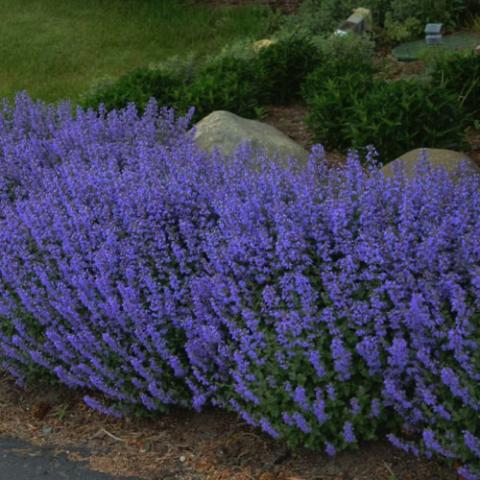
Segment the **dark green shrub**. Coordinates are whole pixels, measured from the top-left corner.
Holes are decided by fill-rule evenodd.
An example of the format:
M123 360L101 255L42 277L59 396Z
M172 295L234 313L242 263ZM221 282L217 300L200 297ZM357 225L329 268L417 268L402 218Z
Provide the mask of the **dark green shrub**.
M307 76L301 86L301 95L305 101L316 95L317 92L323 89L325 84L330 81L346 84L346 88L349 89L352 82L355 83L360 79L362 86L365 82L367 77L372 78L375 71L373 63L373 47L371 42L365 39L356 41L349 35L345 37L332 37L328 39L323 38L316 41L317 47L322 58L314 71ZM345 80L344 81L344 77L349 77Z
M186 112L191 105L195 106L195 112L192 122L196 121L215 110L227 110L244 117L251 118L257 118L257 110L266 96L264 90L260 82L258 63L247 59L225 57L208 63L199 70L197 75L191 84L186 85L183 89L179 89L176 104L180 112Z
M179 113L185 113L192 104L196 109L193 122L215 110L227 110L248 118L258 118L261 106L268 103L283 104L298 97L301 83L304 79L315 67L319 61L318 50L309 38L302 35L288 35L277 40L272 45L257 52L252 48L253 42L244 42L222 50L219 54L204 58L201 63L179 61L163 63L154 68L140 68L121 77L116 81L102 84L84 97L82 106L97 108L102 102L108 110L121 108L133 101L141 112L149 99L153 96L161 106L173 106Z
M352 146L361 150L368 145L375 145L385 163L394 159L406 151L419 147L430 147L459 149L465 147L464 132L466 125L465 112L456 95L442 87L411 80L388 82L381 80L361 81L361 77L350 75L343 78L336 84L329 80L314 96L309 98L310 113L306 120L314 135L314 141L324 143L328 148L345 149Z
M414 39L421 35L425 27L425 24L417 18L413 17L408 17L404 20L398 20L393 18L390 12L388 12L385 19L384 28L379 34L379 40L385 44L396 44Z
M107 110L117 109L126 107L128 103L134 102L139 110L142 111L150 98L155 97L160 104L166 106L171 106L175 98L174 92L178 87L181 80L177 76L170 72L146 68L138 68L120 77L117 81L104 83L96 88L84 97L81 103L83 107L88 108L89 107L98 108L100 104L104 104Z
M303 88L305 99L309 107L309 113L305 121L315 136L315 140L322 144L328 149L345 149L350 147L347 129L349 120L349 108L354 97L365 95L370 88L373 82L372 76L364 72L349 72L338 78L328 75L323 67L315 71L308 79Z
M266 94L266 99L268 103L284 105L293 100L298 99L300 92L300 86L308 74L312 72L319 62L320 58L318 50L313 43L310 37L300 34L292 34L277 41L259 51L258 59L261 77L260 79L261 87Z
M312 40L314 44L323 58L331 62L343 62L346 64L365 64L370 65L373 61L375 50L375 44L373 40L366 36L359 36L352 34L343 36L339 35L321 35L313 36Z
M350 115L346 128L347 138L354 147L360 148L373 143L386 163L411 149L419 147L431 147L457 149L464 147L465 113L456 96L443 88L412 80L401 80L392 82L376 81L367 95L353 97L352 102L348 109Z
M453 94L458 96L459 100L463 105L470 121L480 118L480 56L472 52L464 54L457 53L441 55L435 58L433 67L432 78L433 85L440 85Z

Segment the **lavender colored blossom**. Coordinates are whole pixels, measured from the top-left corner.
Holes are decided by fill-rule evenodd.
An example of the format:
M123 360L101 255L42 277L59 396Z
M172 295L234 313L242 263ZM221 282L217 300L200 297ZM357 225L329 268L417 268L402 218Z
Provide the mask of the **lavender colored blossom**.
M311 427L305 418L302 414L298 412L294 412L292 416L293 421L294 421L296 426L303 432L306 433L310 433L311 431Z
M277 430L274 429L271 425L266 419L262 418L259 423L262 429L273 438L279 438L280 435Z
M480 439L478 438L470 432L465 430L464 434L464 438L465 444L476 456L480 458Z
M388 417L392 444L411 452L458 458L465 478L479 478L480 450L470 419L478 417L480 273L480 179L461 166L454 176L422 159L412 180L400 171L388 179L374 166L374 150L370 150L365 161L351 151L343 167L329 167L322 146L315 145L306 164L276 162L247 142L226 158L218 151L208 154L197 147L188 129L192 111L182 119L151 101L141 117L132 105L122 111L72 111L71 105L48 106L20 94L13 105L0 105L0 363L21 385L47 373L72 388L90 389L103 397L85 396L86 404L109 415L122 415L136 409L163 411L169 406L227 408L274 437L282 435L296 443L322 448L330 455L349 444L383 433ZM401 439L403 425L423 433L417 442Z
M348 443L353 443L357 440L353 430L353 426L351 422L346 422L343 427L342 435L343 435L344 440Z
M300 386L297 386L293 394L293 398L296 404L306 412L310 410L310 404L307 397L305 388Z
M330 442L326 442L325 445L325 451L327 454L327 455L331 457L335 455L336 453L336 449Z

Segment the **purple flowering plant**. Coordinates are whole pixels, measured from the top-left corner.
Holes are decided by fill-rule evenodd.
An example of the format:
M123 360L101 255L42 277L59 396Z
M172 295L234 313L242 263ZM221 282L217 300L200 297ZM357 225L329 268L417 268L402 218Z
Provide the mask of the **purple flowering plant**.
M387 436L393 444L409 452L459 461L464 478L480 478L480 427L475 420L480 409L480 178L461 167L455 177L423 160L410 181L400 169L393 178L385 178L377 167L373 150L363 159L352 151L344 167L327 167L322 146L314 145L307 165L279 164L245 142L227 159L217 151L209 155L199 150L187 130L191 116L175 119L174 112L150 102L141 117L133 106L109 113L77 110L73 116L69 105L51 108L19 94L14 105L4 104L0 114L0 363L21 383L44 371L73 388L86 389L85 403L109 415L122 415L134 410L163 411L171 404L200 409L206 404L235 411L245 420L275 438L329 453L357 446L360 441Z

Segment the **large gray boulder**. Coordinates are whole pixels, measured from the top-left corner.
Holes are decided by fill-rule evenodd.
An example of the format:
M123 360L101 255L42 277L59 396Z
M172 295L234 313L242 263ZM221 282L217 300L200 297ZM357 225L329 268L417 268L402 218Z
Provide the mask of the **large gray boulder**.
M237 146L246 140L250 140L255 149L266 149L269 155L273 157L278 152L280 161L285 160L290 156L294 157L301 164L306 163L309 153L297 143L273 126L254 120L246 119L227 111L218 110L213 112L195 124L196 130L194 138L195 142L200 149L210 152L216 146L224 155L229 156Z
M443 166L450 172L455 171L462 161L466 161L469 168L474 172L480 173L480 169L473 160L469 158L466 154L450 150L429 148L422 149L418 148L410 151L401 156L395 160L382 167L382 171L386 176L391 177L393 176L395 167L401 162L404 162L406 174L408 178L412 178L415 173L415 169L421 158L423 149L425 151L429 162L434 166Z

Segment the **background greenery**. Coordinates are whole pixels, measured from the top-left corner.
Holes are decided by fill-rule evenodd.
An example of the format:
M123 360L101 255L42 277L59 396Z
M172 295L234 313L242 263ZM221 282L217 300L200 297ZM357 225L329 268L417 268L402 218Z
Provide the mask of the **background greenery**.
M276 26L279 17L266 7L256 6L213 8L179 0L0 0L0 96L12 98L17 91L26 89L31 96L48 101L70 98L76 100L96 79L115 78L135 68L164 60L174 54L183 56L193 51L202 56L219 49L230 41L247 36L264 37Z

